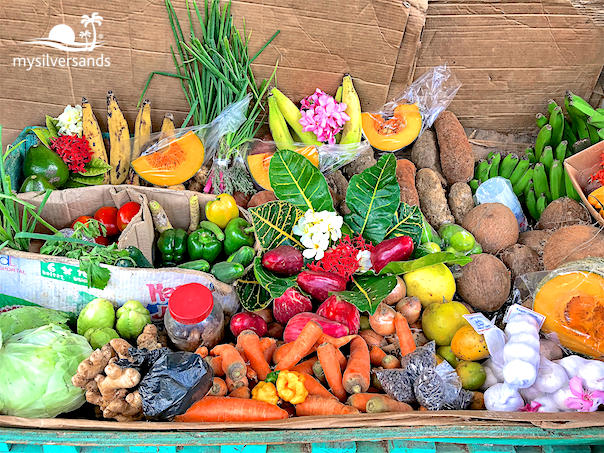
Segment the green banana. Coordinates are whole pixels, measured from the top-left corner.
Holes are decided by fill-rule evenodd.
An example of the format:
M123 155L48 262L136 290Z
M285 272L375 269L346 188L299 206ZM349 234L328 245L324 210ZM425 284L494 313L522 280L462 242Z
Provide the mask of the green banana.
M477 171L475 177L475 179L479 180L481 183L486 181L489 177L490 163L485 160L481 160L477 166Z
M501 159L501 154L499 153L495 153L490 162L489 178L493 178L499 176L499 170Z
M601 140L599 135L598 133L598 129L591 125L587 124L587 127L591 144L593 145L597 143Z
M545 194L546 198L551 201L551 191L550 193L545 166L541 163L537 163L534 169L533 180L535 188L535 192L538 197L542 194Z
M475 167L474 177L475 179L479 179L479 175L484 168L485 167L489 164L488 163L486 160L482 159L480 159L480 160L476 162Z
M487 160L491 160L494 157L495 153L494 151L490 151L488 155L487 156Z
M578 138L579 140L583 139L591 137L590 136L589 131L587 127L587 125L583 118L575 114L571 114L571 117L573 121L573 123L576 123L577 133Z
M587 124L595 127L599 129L600 128L604 127L604 115L598 114L599 115L590 116L587 120Z
M569 146L570 145L574 144L577 140L577 138L575 132L574 132L570 122L565 118L565 125L563 129L563 139L567 141Z
M554 148L562 141L564 124L564 116L562 110L562 108L558 106L553 111L549 119L549 123L552 127L551 146Z
M555 100L551 99L547 101L548 103L548 108L547 106L548 112L548 114L551 115L553 111L558 105Z
M536 220L540 219L539 218L539 214L536 205L536 197L535 193L533 189L530 189L525 196L525 203L529 212L529 214Z
M598 129L598 131L597 132L600 138L600 139L604 139L604 129Z
M574 108L577 112L586 117L590 117L591 116L599 114L587 101L567 90L566 94L565 99L567 99L570 106Z
M468 184L472 190L473 194L476 191L480 184L480 182L476 179L472 179L472 180L468 182Z
M562 161L556 159L554 161L549 174L549 184L552 200L556 200L557 199L565 196L566 192L564 178L564 167Z
M555 150L555 155L557 160L561 161L562 163L566 156L568 142L566 140L562 140L557 146Z
M565 180L566 196L575 200L581 203L581 199L577 191L574 187L568 173L565 168L564 174Z
M530 147L525 150L525 156L530 160L528 161L532 164L534 164L538 161L537 160L535 156L534 148Z
M534 184L532 180L531 179L525 188L524 193L524 197L527 198L528 192L531 190L535 191L534 190Z
M499 176L509 179L511 175L519 161L518 155L514 153L509 153L503 160L500 165Z
M541 113L537 113L536 116L536 123L539 128L541 128L547 124L548 124L548 120L546 116Z
M530 165L531 165L529 159L523 156L519 161L516 167L509 178L510 182L511 182L512 186L516 185L525 174Z
M551 146L546 146L543 150L540 160L540 164L541 163L545 166L547 174L549 174L552 165L554 160L553 151Z
M526 187L532 179L534 176L534 170L531 168L529 168L518 182L514 185L513 186L513 190L516 195L516 196L520 196L524 191Z
M537 210L539 217L541 216L547 206L548 202L546 196L542 194L537 200L536 205Z
M546 124L539 132L536 140L535 147L535 156L538 162L540 160L541 154L545 146L549 145L552 137L552 127L550 124Z

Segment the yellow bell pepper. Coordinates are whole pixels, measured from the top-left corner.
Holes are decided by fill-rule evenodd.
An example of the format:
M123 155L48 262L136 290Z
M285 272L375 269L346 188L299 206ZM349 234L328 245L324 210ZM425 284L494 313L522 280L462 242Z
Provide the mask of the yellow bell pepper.
M306 377L297 372L283 370L279 373L276 384L278 396L292 404L298 404L303 403L308 395L308 392L304 384Z
M590 205L592 205L595 209L599 211L600 215L604 216L604 186L603 186L591 192L587 198Z
M239 210L235 200L230 194L221 194L216 197L216 199L208 202L205 206L205 212L207 220L216 224L223 230L231 220L239 217Z
M252 390L252 399L269 403L275 405L279 402L279 397L277 394L277 390L274 384L268 382L260 381Z

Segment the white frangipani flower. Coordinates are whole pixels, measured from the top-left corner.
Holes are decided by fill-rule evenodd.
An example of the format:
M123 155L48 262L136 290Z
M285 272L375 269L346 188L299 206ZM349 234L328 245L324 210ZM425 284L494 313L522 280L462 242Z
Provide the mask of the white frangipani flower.
M323 258L325 250L329 247L329 236L324 233L316 233L311 236L306 236L302 241L302 245L306 248L303 252L303 256L308 259L312 259L319 260Z
M370 250L362 250L358 252L358 253L356 258L359 264L359 269L358 267L357 273L364 273L372 269L371 254Z
M60 127L58 132L62 135L70 135L68 136L76 135L81 136L83 130L82 121L82 108L79 104L74 107L68 104L65 108L63 113L57 118L58 122L56 126Z
M343 218L335 212L325 210L317 212L309 209L293 228L293 233L297 235L301 236L301 243L308 242L316 235L319 234L326 235L329 240L336 241L342 237L341 229L343 225ZM326 246L324 250L328 247Z

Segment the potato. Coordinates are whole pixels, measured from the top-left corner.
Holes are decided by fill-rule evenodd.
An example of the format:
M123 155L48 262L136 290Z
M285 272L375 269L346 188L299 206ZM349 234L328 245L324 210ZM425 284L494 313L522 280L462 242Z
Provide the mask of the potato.
M443 173L449 185L459 182L468 182L474 176L474 156L471 144L470 144L463 128L456 116L451 111L444 111L438 117L434 124L435 129L440 150L440 162Z
M450 211L445 194L445 192L441 185L437 175L434 171L428 168L424 168L417 171L416 178L416 188L418 193L420 204L420 208L430 225L438 231L441 225L445 223L454 223L455 220Z
M271 201L278 200L273 191L268 191L264 190L266 191L261 191L253 195L249 201L246 207L250 208L262 205Z
M587 209L580 203L568 197L564 197L555 200L547 206L542 214L536 227L538 229L557 229L566 226L581 224L591 224L591 218Z
M511 272L512 281L514 281L516 277L524 274L543 270L543 266L540 259L539 255L529 247L525 245L515 244L502 251L501 259Z
M552 230L531 230L519 234L518 244L522 245L526 245L538 254L541 259L543 250L549 238L553 232Z
M432 129L428 129L414 142L411 153L411 160L418 170L424 168L430 168L436 173L444 188L447 184L446 180L442 174L442 170L440 164L440 156L437 145L436 135Z
M461 275L457 280L457 290L460 296L475 309L490 312L498 310L506 301L509 295L511 287L510 273L502 261L496 257L486 253L481 254L472 255L473 261L465 265L461 269Z
M456 223L461 224L464 218L475 206L470 186L466 183L462 182L457 182L450 187L448 201L450 209L455 219Z
M543 251L543 262L546 270L552 270L565 263L574 261L589 257L604 257L604 235L599 228L589 225L573 225L571 226L563 227L554 232L548 239Z
M400 188L400 201L412 206L419 206L419 199L415 184L416 174L416 169L414 164L410 161L406 159L398 159L396 162L396 178Z
M471 210L464 218L462 225L465 229L472 233L476 240L481 246L484 252L494 254L498 253L517 242L519 235L519 227L515 216L511 210L505 205L498 203L486 203L478 206Z

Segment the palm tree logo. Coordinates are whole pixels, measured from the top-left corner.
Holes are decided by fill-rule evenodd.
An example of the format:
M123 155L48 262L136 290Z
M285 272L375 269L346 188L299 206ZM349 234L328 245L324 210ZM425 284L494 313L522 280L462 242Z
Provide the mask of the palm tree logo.
M91 16L83 15L81 22L86 28L90 25L92 25L93 34L93 38L88 49L86 50L92 51L96 47L97 43L97 36L95 24L100 26L103 19L97 12L93 12ZM86 36L86 43L88 47L88 40ZM85 33L89 33L88 29Z
M70 52L91 51L104 44L102 41L97 41L97 34L96 27L101 25L103 19L96 11L89 16L84 14L82 17L81 22L86 29L90 24L92 27L92 32L88 29L80 32L79 37L85 39L85 42L75 42L75 32L71 27L65 24L60 24L53 27L50 31L48 37L35 39L23 44L34 44L52 47L61 50ZM92 34L92 41L89 40Z
M86 42L86 45L88 45L88 39L91 35L90 29L85 31L81 31L79 34L80 39L81 38L85 38Z

